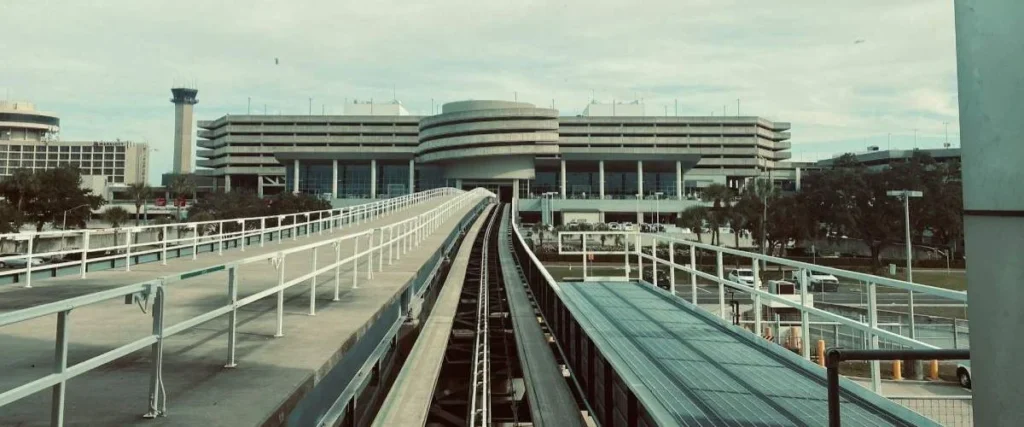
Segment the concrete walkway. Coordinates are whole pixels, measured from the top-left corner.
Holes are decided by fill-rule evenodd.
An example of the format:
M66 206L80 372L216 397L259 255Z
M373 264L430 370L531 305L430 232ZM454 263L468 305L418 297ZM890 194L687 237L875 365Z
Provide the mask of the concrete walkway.
M333 273L318 277L316 316L309 316L309 285L299 284L285 291L284 337L274 338L276 299L272 296L238 310L237 368L224 368L227 352L226 315L164 340L164 371L168 416L154 420L143 420L148 404L151 363L149 350L138 351L68 382L65 425L152 425L225 426L279 424L295 404L338 362L389 302L395 299L473 205L469 203L415 248L400 258L367 280L365 261L358 270L360 288L352 291L350 267L342 267L340 301L333 301ZM33 283L36 288L0 287L0 312L21 308L268 253L332 237L328 232L239 251L225 251L223 255L205 254L198 259L171 259L166 266L156 263L133 266L132 272L114 271L91 273L87 280L72 276ZM70 345L69 366L147 335L151 327L151 317L136 306L110 301L74 310L70 315ZM52 372L55 315L0 328L0 390L6 391ZM217 272L168 285L165 325L171 325L227 303L227 272ZM0 425L36 426L49 424L50 392L41 392L0 409ZM278 284L278 272L270 262L259 262L240 268L239 299ZM345 231L359 231L408 218L437 206L449 198L437 198L380 219L350 227ZM284 271L287 280L310 271L312 258L303 253L290 255ZM322 248L318 266L323 267L333 261L333 250ZM351 255L353 241L344 241L341 253Z

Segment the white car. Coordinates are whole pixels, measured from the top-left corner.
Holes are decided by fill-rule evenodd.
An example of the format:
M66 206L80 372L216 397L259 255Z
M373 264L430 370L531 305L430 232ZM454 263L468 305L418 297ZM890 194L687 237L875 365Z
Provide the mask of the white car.
M12 257L17 256L22 256L22 258L4 259L0 260L0 268L26 268L30 262L32 266L43 265L43 260L39 258L29 258L25 257L25 254L13 253L4 253L0 254L0 258Z
M961 386L968 389L972 389L971 374L971 365L970 361L964 361L957 364L957 374L958 380Z
M738 283L749 286L753 286L755 282L755 278L752 269L733 269L728 273L727 278L730 281Z
M609 230L614 231L620 231L622 230L622 226L620 223L616 222L607 223Z
M635 225L631 222L623 222L621 226L623 231L632 231L635 229Z
M838 292L839 280L835 276L830 274L811 271L808 278L808 292ZM792 281L795 283L800 283L799 271L794 271L792 274Z

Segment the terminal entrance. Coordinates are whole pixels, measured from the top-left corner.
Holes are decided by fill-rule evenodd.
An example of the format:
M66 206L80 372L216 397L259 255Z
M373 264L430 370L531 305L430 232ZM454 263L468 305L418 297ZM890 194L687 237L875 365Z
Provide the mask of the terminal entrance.
M467 191L478 187L484 188L496 194L500 203L511 203L513 195L512 181L508 180L463 180L462 189Z

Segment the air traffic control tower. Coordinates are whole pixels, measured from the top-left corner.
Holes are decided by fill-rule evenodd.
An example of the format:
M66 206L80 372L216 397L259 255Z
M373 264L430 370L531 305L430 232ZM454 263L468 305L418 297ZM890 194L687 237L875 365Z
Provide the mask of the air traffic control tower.
M193 105L197 103L197 89L189 88L171 88L172 96L171 102L175 104L174 144L173 163L172 173L181 174L191 173L193 162L192 158L193 116Z

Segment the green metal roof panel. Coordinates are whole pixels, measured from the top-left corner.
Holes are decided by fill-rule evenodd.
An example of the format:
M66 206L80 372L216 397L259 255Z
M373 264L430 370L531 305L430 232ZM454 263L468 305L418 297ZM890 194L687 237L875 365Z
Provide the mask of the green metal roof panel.
M828 425L827 385L824 369L783 348L759 338L655 287L633 282L564 282L560 284L565 303L587 334L659 424L691 426L773 426ZM842 379L842 416L844 426L870 426L891 425L916 426L937 424L850 381Z

